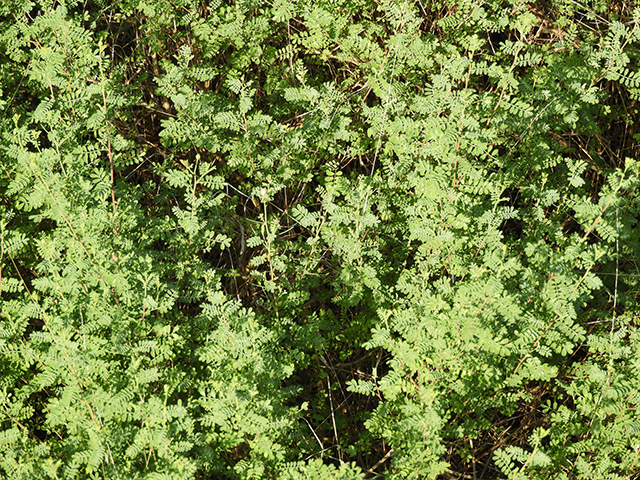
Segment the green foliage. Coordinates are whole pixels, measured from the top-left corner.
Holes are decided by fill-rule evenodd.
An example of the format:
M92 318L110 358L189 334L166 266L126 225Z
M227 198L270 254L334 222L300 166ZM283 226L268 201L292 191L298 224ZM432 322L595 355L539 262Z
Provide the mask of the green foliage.
M640 272L638 125L640 10L619 2L412 1L192 1L40 1L0 6L0 298L0 477L14 479L361 478L634 478L639 474Z

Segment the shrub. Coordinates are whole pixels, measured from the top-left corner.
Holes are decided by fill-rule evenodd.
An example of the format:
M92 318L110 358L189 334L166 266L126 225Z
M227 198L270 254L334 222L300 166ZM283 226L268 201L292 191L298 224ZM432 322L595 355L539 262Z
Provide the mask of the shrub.
M635 478L640 470L638 303L639 218L637 140L639 10L624 2L426 2L360 0L199 2L193 0L124 2L41 1L0 6L1 81L0 274L1 313L0 342L0 474L10 478L342 478Z

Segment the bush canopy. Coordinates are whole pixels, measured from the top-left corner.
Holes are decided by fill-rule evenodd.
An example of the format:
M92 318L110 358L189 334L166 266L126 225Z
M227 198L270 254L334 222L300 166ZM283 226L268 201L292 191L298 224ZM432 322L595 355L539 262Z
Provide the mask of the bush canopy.
M640 163L640 10L629 0L85 0L11 0L0 6L0 479L35 479L390 479L631 480L640 476Z

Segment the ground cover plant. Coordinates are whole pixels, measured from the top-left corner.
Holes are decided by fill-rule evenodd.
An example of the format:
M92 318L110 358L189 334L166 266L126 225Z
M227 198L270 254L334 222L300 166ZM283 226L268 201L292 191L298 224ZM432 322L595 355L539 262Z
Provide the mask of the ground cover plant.
M0 6L0 479L271 479L635 479L640 473L640 331L640 201L639 188L640 10L629 1L535 0L273 0L201 1L193 0L17 0Z

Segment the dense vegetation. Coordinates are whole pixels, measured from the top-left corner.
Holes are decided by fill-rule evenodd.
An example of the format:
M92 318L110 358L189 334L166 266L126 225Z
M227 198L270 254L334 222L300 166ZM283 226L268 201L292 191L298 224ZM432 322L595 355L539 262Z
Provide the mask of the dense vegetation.
M629 0L273 0L14 0L0 3L0 476L10 479L465 479L634 479L640 474L640 224L640 127L640 10Z

